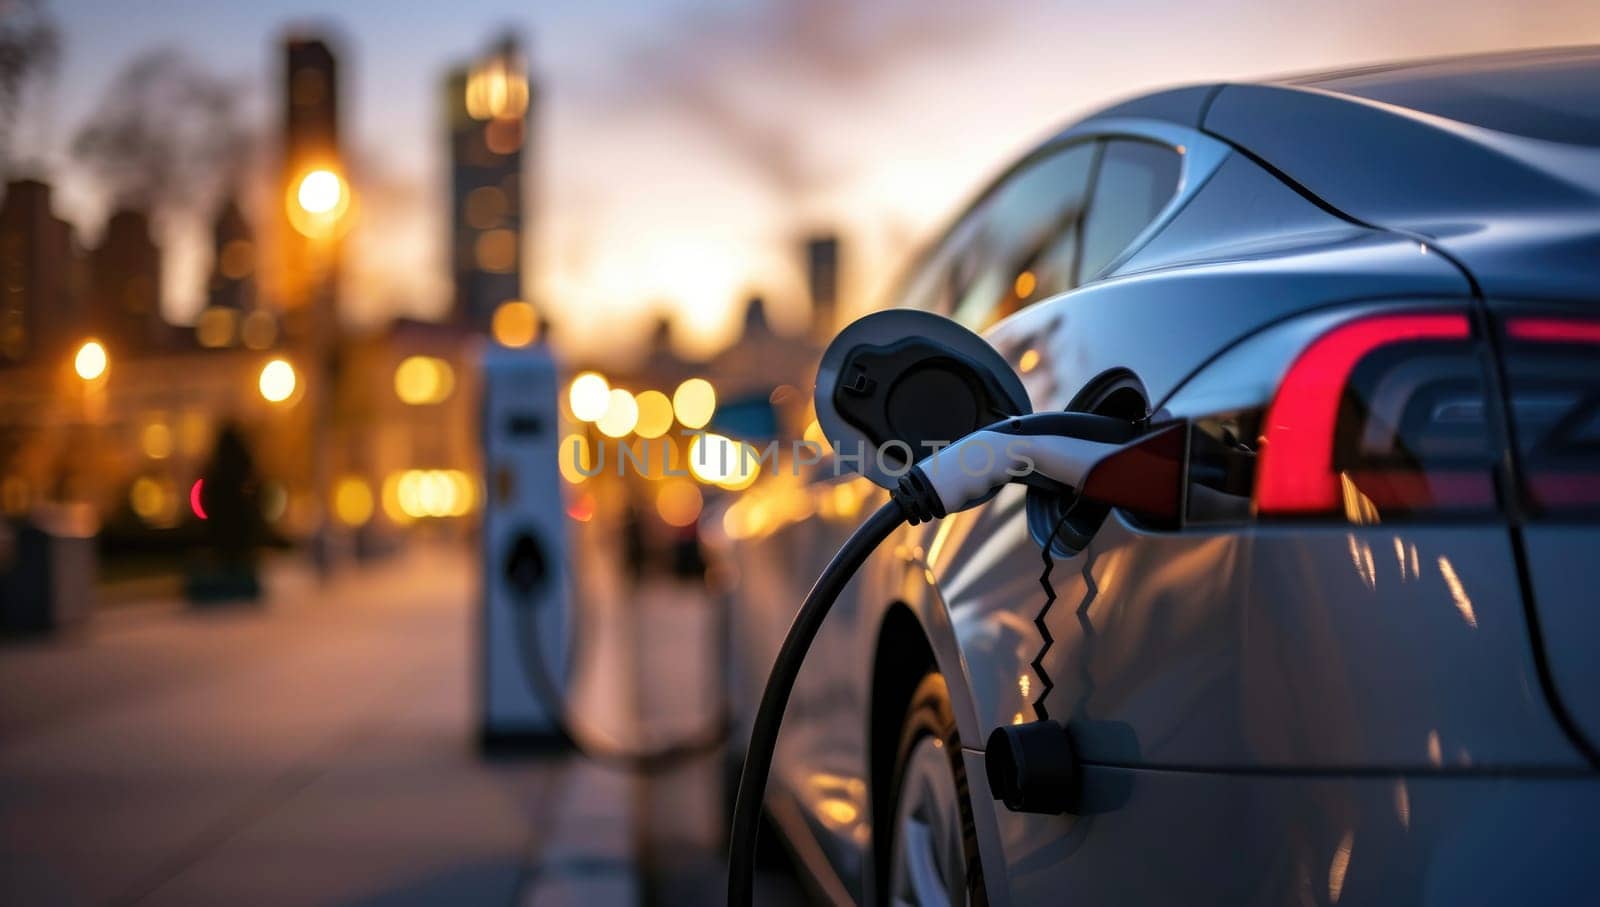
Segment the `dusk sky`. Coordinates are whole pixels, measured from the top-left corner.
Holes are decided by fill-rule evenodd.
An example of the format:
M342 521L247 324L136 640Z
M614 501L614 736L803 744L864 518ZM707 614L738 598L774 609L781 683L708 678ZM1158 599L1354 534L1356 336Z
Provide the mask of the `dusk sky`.
M372 324L391 314L438 315L447 305L440 83L446 69L478 52L505 26L525 36L543 92L534 175L541 207L529 293L547 304L567 344L585 351L624 349L644 338L654 309L677 314L684 351L704 354L729 341L740 300L760 290L783 326L804 320L797 243L808 229L837 226L845 236L849 286L858 305L881 290L913 249L1009 158L1054 128L1110 100L1156 86L1343 66L1403 57L1600 41L1600 6L1590 0L1421 3L1393 0L1234 2L1021 3L950 0L707 2L703 0L547 0L543 2L219 2L215 0L54 0L64 45L58 81L28 112L19 150L60 184L59 210L92 238L106 215L103 197L65 162L71 138L129 59L156 46L177 46L205 68L248 85L250 126L269 137L277 114L277 40L292 23L326 25L340 38L346 107L346 145L365 206L354 236L345 308L353 322ZM198 309L204 256L194 224L169 222L168 316L185 321Z

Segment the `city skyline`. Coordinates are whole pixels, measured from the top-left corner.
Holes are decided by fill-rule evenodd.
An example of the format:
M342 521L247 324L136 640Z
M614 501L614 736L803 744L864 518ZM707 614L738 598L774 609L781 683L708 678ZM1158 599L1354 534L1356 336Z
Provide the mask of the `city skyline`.
M1600 12L1567 0L1517 8L1478 2L1451 5L1449 16L1436 16L1437 4L1362 4L1332 12L1292 3L1265 22L1153 2L1142 16L1002 4L976 14L955 3L893 4L867 12L842 4L550 3L531 13L512 5L476 1L395 17L389 4L356 2L327 17L309 3L214 5L175 1L138 6L90 2L50 6L62 30L62 56L55 83L19 126L20 160L39 162L58 190L57 214L95 237L110 210L65 150L127 61L154 47L180 45L202 68L245 84L244 118L253 131L271 136L277 44L294 23L314 23L335 35L349 75L349 153L367 206L351 238L346 313L357 325L375 325L392 316L444 318L450 301L445 188L446 140L437 98L444 77L506 27L522 34L547 100L531 173L541 205L523 249L534 284L568 346L588 354L642 346L659 311L674 313L685 352L707 355L735 335L745 298L757 292L769 300L775 325L798 332L806 322L800 240L815 229L838 227L845 241L846 312L883 288L916 243L931 234L1004 158L1071 116L1133 91L1177 81L1343 66L1386 58L1594 40L1600 33ZM168 220L157 228L167 249L164 310L172 321L190 321L202 303L209 260L209 218L185 225ZM642 136L650 136L652 154L638 154ZM913 99L941 97L937 110ZM250 218L266 217L257 196Z

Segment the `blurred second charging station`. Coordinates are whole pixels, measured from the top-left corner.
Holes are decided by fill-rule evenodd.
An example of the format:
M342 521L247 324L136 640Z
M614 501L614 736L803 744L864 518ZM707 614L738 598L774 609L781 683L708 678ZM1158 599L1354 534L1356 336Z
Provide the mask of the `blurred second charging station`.
M559 468L559 373L555 362L544 345L515 349L486 344L481 353L481 430L485 494L481 533L482 579L478 642L479 735L482 748L492 753L568 746L559 712L566 690L573 630L565 517Z

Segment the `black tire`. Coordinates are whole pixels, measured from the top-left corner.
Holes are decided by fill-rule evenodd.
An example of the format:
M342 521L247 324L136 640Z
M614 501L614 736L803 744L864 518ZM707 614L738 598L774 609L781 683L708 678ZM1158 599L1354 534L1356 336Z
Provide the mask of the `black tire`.
M988 904L978 847L967 779L961 756L961 745L946 682L942 674L931 670L918 684L910 700L903 722L896 754L889 811L880 825L882 833L888 834L888 846L883 850L887 857L878 868L876 894L878 904L887 907L891 902L898 818L908 763L919 742L930 736L941 743L954 778L960 819L965 879L968 903L982 907Z

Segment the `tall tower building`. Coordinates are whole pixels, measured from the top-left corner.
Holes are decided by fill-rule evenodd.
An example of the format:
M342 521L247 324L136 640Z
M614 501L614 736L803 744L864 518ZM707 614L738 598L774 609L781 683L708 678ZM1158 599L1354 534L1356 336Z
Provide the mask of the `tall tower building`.
M525 213L524 154L529 142L535 96L526 61L514 36L508 34L477 60L451 73L446 82L446 119L449 135L451 178L450 243L454 291L453 320L477 331L489 331L496 308L506 302L523 299L524 235L530 219Z
M340 233L348 226L350 191L340 152L338 63L332 48L318 36L298 35L286 39L283 138L282 266L279 270L284 282L276 295L284 306L283 328L291 341L329 342L337 328L335 297Z
M805 271L811 306L812 331L815 337L824 342L830 339L837 329L840 273L839 251L840 245L837 235L829 233L814 236L807 240L805 246L806 258Z

